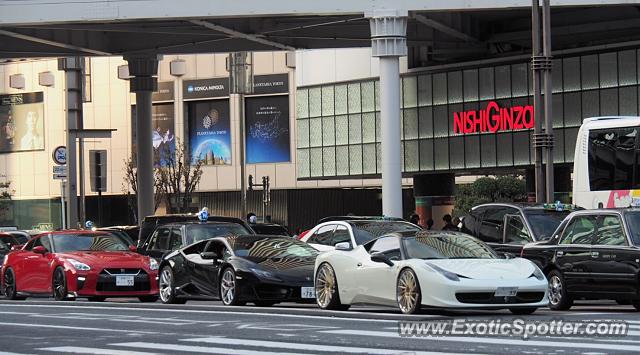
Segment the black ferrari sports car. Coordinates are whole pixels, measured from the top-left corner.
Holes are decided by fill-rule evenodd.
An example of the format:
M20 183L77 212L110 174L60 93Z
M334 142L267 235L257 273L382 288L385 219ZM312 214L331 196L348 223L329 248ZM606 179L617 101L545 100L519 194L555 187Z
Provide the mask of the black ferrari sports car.
M261 235L227 235L197 242L167 255L161 262L159 284L162 303L184 303L187 299L208 298L220 299L225 305L243 305L250 301L259 306L269 306L283 301L304 302L311 302L315 300L315 292L313 282L314 265L318 252L306 243L288 237Z

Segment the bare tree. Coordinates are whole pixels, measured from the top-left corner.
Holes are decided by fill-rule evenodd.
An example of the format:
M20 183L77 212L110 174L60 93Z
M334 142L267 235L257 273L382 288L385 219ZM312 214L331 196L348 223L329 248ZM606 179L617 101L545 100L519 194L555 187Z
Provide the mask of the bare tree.
M181 144L180 140L176 137L175 151L170 151L169 145L165 145L164 150L160 155L162 160L159 167L156 170L156 178L159 182L159 187L162 191L168 210L172 213L180 213L189 212L189 208L192 200L192 196L201 179L203 160L199 159L192 161L190 155L186 150L185 146Z
M11 188L11 181L0 182L0 220L7 220L7 213L10 209L11 205L12 196L14 192Z
M138 189L137 178L137 169L134 163L134 158L133 156L124 160L124 172L125 174L121 189L123 193L127 196L127 202L136 223L138 222L137 209L137 193ZM163 189L160 188L160 181L157 172L157 167L154 174L155 177L154 182L154 211L158 208L164 197L163 193Z

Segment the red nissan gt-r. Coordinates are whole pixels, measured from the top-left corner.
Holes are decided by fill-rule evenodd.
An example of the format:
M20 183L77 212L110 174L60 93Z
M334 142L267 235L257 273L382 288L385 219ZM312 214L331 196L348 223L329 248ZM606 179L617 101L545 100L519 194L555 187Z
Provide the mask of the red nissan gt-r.
M92 301L102 301L108 297L137 297L143 302L155 302L158 298L158 263L154 260L136 253L119 238L108 233L79 230L44 233L33 238L19 250L12 251L5 256L2 265L0 276L2 292L8 299L23 299L28 296L51 295L57 300L72 300L78 297L87 297Z

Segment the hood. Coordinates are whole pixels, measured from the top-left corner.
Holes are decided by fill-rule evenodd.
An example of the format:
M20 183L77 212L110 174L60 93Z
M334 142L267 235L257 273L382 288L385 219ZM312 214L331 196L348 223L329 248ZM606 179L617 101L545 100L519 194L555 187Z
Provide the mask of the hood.
M426 263L435 265L445 270L467 278L479 280L486 279L521 279L530 277L535 270L535 266L528 260L521 258L515 258L513 259L443 259L425 260Z
M311 257L274 258L252 258L244 259L250 261L250 267L268 272L274 275L279 280L291 282L307 282L313 280L313 276L316 256Z
M62 253L56 254L60 257L65 258L71 258L91 266L123 267L122 266L140 267L144 264L148 264L147 257L137 253L126 251L76 251L72 252Z

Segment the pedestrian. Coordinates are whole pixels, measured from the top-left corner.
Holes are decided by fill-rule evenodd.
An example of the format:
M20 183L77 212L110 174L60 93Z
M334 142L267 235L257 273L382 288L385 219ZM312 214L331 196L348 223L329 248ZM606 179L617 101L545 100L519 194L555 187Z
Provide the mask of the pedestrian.
M420 217L418 214L414 213L410 216L409 221L411 223L417 225L419 225Z
M458 217L454 217L452 221L452 223L458 230L459 231L461 227L461 219Z
M450 214L446 214L443 216L443 220L445 223L444 227L441 229L444 231L458 231L458 229L452 222L452 218Z
M433 219L429 218L426 223L427 227L427 230L431 230L434 224L434 223Z
M249 224L256 224L257 222L257 217L255 213L251 212L247 214L247 220Z

